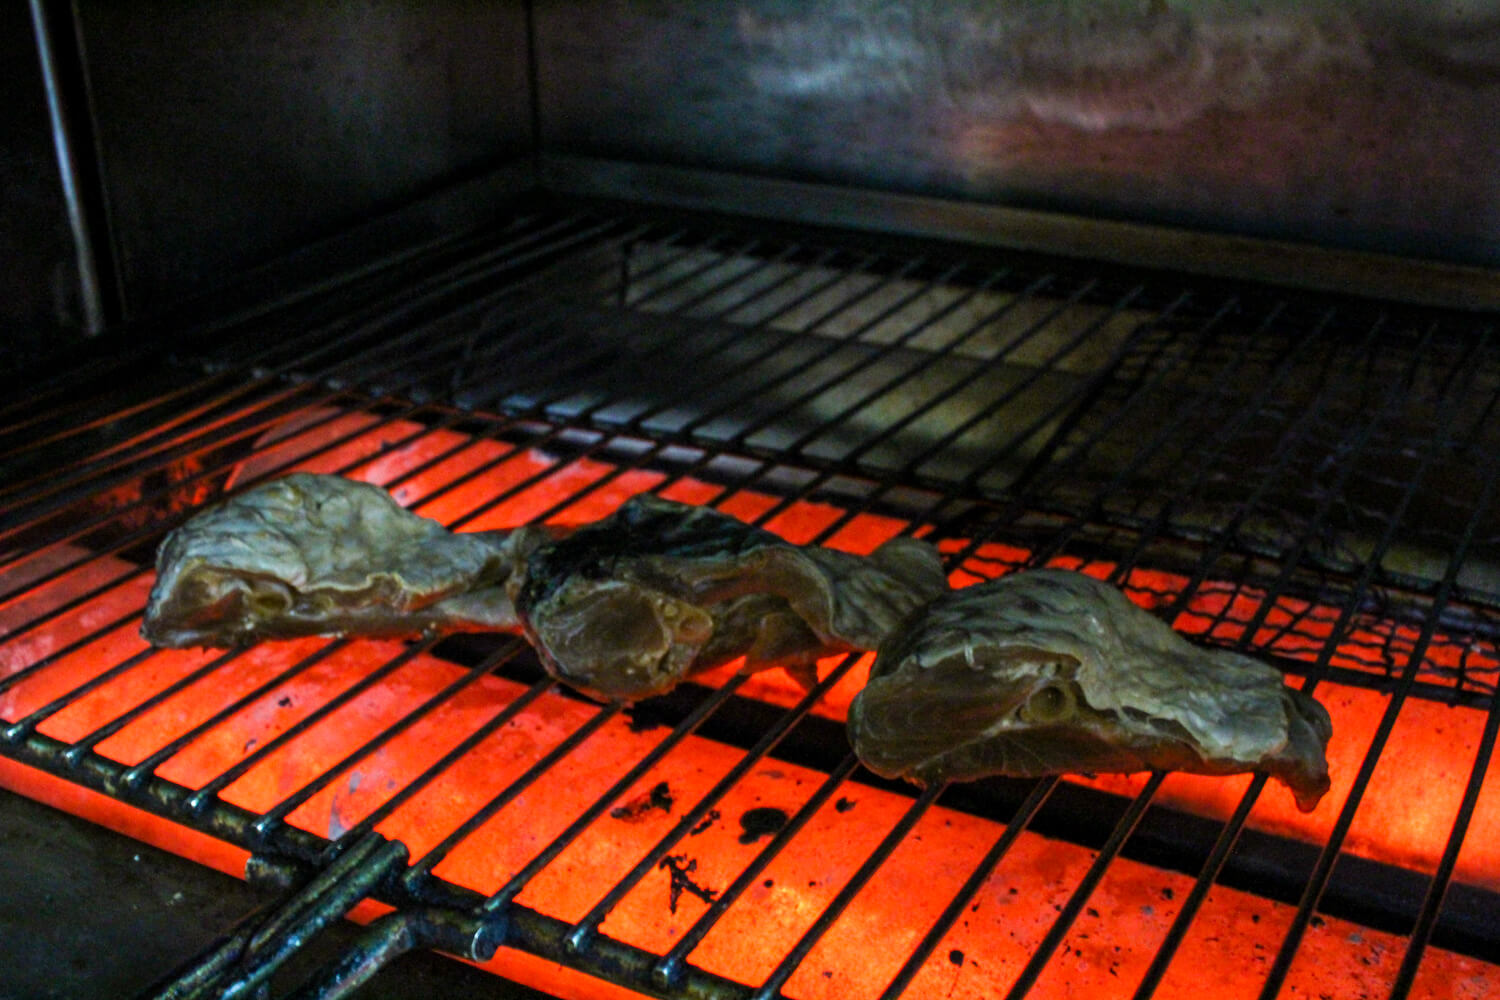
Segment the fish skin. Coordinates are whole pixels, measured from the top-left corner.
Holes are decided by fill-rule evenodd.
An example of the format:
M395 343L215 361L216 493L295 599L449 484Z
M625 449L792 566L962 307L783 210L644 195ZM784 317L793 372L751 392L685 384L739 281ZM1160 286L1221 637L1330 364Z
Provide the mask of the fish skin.
M1222 775L1260 769L1290 787L1300 809L1310 812L1330 787L1325 752L1333 728L1326 709L1312 697L1286 685L1277 669L1236 652L1198 648L1109 585L1072 571L1044 569L1020 572L952 592L918 610L881 647L868 684L851 703L847 727L857 755L874 773L924 784L1001 774L1022 777L1069 773L1120 772L1158 769Z
M686 676L744 655L751 670L780 665L807 687L816 681L815 659L846 650L872 650L911 609L948 588L937 549L913 538L892 539L868 557L796 544L717 511L642 495L609 517L577 528L534 526L505 531L456 533L406 510L379 487L335 476L298 473L253 488L199 512L163 540L141 630L146 640L160 647L226 647L309 635L411 637L461 631L521 632L532 642L549 674L601 700L632 700L664 693Z
M154 645L171 648L236 646L263 640L315 635L404 637L462 631L520 631L506 583L522 566L528 552L552 537L546 529L530 528L507 532L452 533L436 522L404 510L387 492L370 484L328 475L297 473L259 485L201 511L165 537L157 553L157 575L145 611L140 634Z

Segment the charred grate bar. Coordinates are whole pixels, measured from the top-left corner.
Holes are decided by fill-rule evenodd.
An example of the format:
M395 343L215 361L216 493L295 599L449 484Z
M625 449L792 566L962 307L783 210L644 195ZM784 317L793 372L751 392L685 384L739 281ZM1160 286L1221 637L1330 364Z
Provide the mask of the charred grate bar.
M411 865L373 893L413 917L372 931L372 949L499 942L661 996L936 995L961 982L978 995L1179 995L1210 949L1240 953L1241 992L1271 996L1357 974L1372 995L1426 995L1446 975L1493 983L1500 940L1494 882L1496 679L1492 412L1500 369L1486 320L950 248L905 249L830 233L783 235L678 218L547 208L348 286L219 326L131 396L88 392L120 381L118 370L81 371L47 394L48 411L0 410L7 484L0 492L0 754L305 872L324 872L374 833L406 845ZM1192 637L1268 657L1330 703L1336 719L1335 793L1306 818L1257 778L1208 781L1176 775L983 782L916 793L859 770L842 738L842 714L869 664L844 656L805 694L777 675L716 674L632 709L594 706L551 684L519 641L472 637L414 643L308 640L216 654L149 650L135 635L155 544L193 505L299 468L366 478L449 526L474 529L601 516L642 489L720 507L798 540L862 549L902 530L934 539L959 582L1045 562L1105 575ZM373 972L355 956L308 993ZM870 925L893 935L879 957L858 946ZM915 878L932 884L918 904L901 906ZM774 825L734 827L757 809Z

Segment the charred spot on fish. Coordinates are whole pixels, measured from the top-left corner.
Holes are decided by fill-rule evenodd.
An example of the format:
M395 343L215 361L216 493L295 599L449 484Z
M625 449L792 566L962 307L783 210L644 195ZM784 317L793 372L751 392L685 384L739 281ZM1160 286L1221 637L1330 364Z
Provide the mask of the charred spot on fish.
M789 820L788 814L779 808L769 807L759 807L745 811L740 817L741 833L738 840L742 844L752 844L763 837L772 836L781 830Z

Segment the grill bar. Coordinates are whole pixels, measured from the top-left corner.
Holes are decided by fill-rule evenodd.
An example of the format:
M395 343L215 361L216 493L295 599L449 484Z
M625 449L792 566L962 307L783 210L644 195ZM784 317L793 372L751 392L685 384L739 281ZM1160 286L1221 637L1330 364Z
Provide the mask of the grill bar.
M54 700L7 727L4 734L7 739L14 740L34 730L38 724L55 713L75 699L98 689L108 682L133 669L154 655L154 650L147 649L129 657L60 698Z
M1134 831L1165 778L1164 772L1153 772L1147 784L1135 798L1115 826L1108 841L1101 847L1095 860L1052 925L1043 941L1035 949L1030 960L1020 974L1007 995L1007 1000L1015 1000L1029 992L1102 880L1106 870L1118 855L1126 840Z
M163 442L141 441L138 447L124 451L113 461L88 462L69 475L40 477L24 485L31 493L24 504L16 502L0 505L0 514L20 520L32 519L116 486L129 484L138 478L149 459L166 462L191 454L195 441L179 445L177 436L168 434ZM234 430L247 437L310 403L307 397L317 390L309 385L277 390L252 402L247 410L232 411L243 414ZM212 411L192 424L200 435L198 442L221 443L229 431L222 425L223 417ZM326 403L334 398L332 393L326 393L317 400Z
M541 363L517 372L507 362L504 376L495 368L479 370L478 382L486 386L485 395L471 401L478 405L499 406L508 393L529 393L528 385L547 382L544 374L557 365L546 363L552 359L544 357ZM706 357L722 346L722 340L691 335L697 332L684 329L672 340L667 340L646 350L637 361L647 363L680 350L697 353L698 357ZM679 288L704 277L720 265L710 260L652 289L633 303L636 308L647 305ZM743 280L744 274L732 274L721 279L696 295L672 308L667 315L683 315L695 306ZM569 371L589 371L597 361L607 362L610 350L607 346L597 349L603 353L572 360ZM764 262L763 267L769 267L778 260L792 256L795 248L787 248L775 257ZM745 303L734 303L705 319L721 318ZM613 400L606 398L584 412L591 415L611 404ZM668 258L642 273L648 278L653 271L665 269L673 260ZM699 352L693 340L709 340L706 351ZM755 240L736 248L741 253L753 248ZM566 397L559 395L548 402L555 406ZM468 391L463 384L456 389L461 396ZM761 289L757 294L765 294L773 289ZM684 255L693 248L683 247ZM820 261L832 255L824 254Z
M103 512L74 523L74 527L48 541L46 548L59 547L82 540L97 529L105 528L138 512L150 512L154 506L165 502L180 489L206 485L213 476L231 472L236 462L227 457L183 478L177 485L163 487L143 493L141 497L107 512ZM40 588L92 560L121 552L133 544L159 534L159 525L148 524L125 533L106 545L14 587L11 591L0 595L0 605L20 594ZM318 458L359 437L391 424L418 418L424 408L414 404L394 414L342 434L303 456L281 462L268 470L271 475L287 471L299 462ZM417 431L382 448L375 458L436 429L445 429L457 423L457 417L449 415L440 424ZM300 429L298 433L314 433L341 418L339 411L331 410ZM40 549L31 554L18 550L11 560L0 562L0 574L11 569L28 557L44 551ZM25 527L33 530L36 521Z
M519 339L519 356L555 359L557 345L534 334L546 332L547 310L554 305L546 294L547 285L559 279L553 268L548 268L503 286L445 315L436 323L440 335L444 326L468 332L463 338L461 352L454 363L454 374L479 360L474 355L476 338L511 323L516 328L495 346L515 351ZM416 390L431 393L418 385L418 374L435 356L454 351L453 337L439 337L430 349L422 346L433 331L427 323L406 332L377 342L376 346L345 357L328 366L319 377L344 378L343 371L356 363L367 372L380 373L361 379L383 393ZM350 339L366 340L379 335L390 321L383 317L368 330L356 331ZM607 275L613 267L607 259L583 270L579 276L584 278ZM634 227L613 237L613 245L626 245L645 231L644 227ZM507 355L507 370L514 370L516 354ZM296 360L303 365L314 359L305 355ZM532 300L524 297L528 290L539 293ZM386 386L394 371L396 381Z
M187 800L188 809L201 812L217 797L219 792L265 759L362 694L368 691L416 657L429 652L438 640L429 638L407 647L400 653L386 661L378 668L325 702L308 715L275 738L261 745L235 765L201 787ZM261 820L257 820L257 830L261 829Z
M461 676L404 715L396 722L328 768L318 777L265 813L257 825L263 830L282 823L288 815L355 765L407 730L434 710L510 660L521 650L520 642L511 642L467 671Z
M5 677L0 679L0 692L15 686L69 655L86 648L94 641L132 622L139 617L140 612L131 612L113 619L84 638L72 642L53 653ZM4 734L7 739L17 739L27 728L22 721L8 727ZM34 621L30 624L33 628L47 621ZM49 617L56 618L62 613L61 609ZM64 610L73 611L77 604Z
M503 807L532 785L556 763L565 757L623 709L623 705L617 702L599 708L586 723L571 733L484 807L442 843L425 854L421 861L411 867L403 876L403 882L411 892L419 895L422 883L431 877L432 869L445 858L452 846L469 835Z
M404 846L373 835L364 839L276 910L224 941L203 959L160 990L162 996L190 998L213 995L228 999L257 995L272 974L312 936L345 913L406 860Z
M681 984L687 957L728 910L759 877L766 867L845 783L859 765L858 759L851 753L840 762L814 792L777 832L729 887L720 894L703 914L651 971L652 981L661 988L670 988Z
M1267 778L1263 775L1257 775L1224 826L1180 911L1154 955L1151 964L1134 994L1135 1000L1145 1000L1155 993L1208 894L1217 880L1236 844L1252 809L1264 788Z
M803 325L801 330L790 330L773 339L765 348L750 357L744 364L753 365L772 357L798 338L799 334L814 331L830 320L916 270L920 261L910 261L905 263L890 275L830 307ZM731 412L757 394L771 392L785 380L785 376L758 384L756 392L746 391L721 402L716 401L701 414L691 419L678 430L677 434L685 438L693 436L700 428ZM829 287L873 262L873 258L866 256L848 268L761 318L755 329L767 329L777 319L813 298ZM870 328L919 296L921 291L915 290L855 328L854 336ZM641 431L648 420L666 409L658 406L631 417L621 427L626 430ZM706 362L729 345L723 338L710 344L710 350L692 358ZM809 360L815 363L831 355L836 348L831 346L813 354ZM703 390L710 384L706 377L692 383L690 390ZM716 318L722 318L745 305L737 302L732 308L723 310ZM769 423L769 418L762 421L762 427ZM603 403L594 409L603 409Z
M522 889L584 831L658 763L693 733L730 698L734 696L744 682L742 676L736 676L705 699L666 736L602 794L561 833L508 881L502 888L487 898L480 908L481 913L496 914L504 912L513 902ZM434 850L446 850L463 838L454 835ZM492 816L491 802L483 810Z
M1027 796L1006 824L1004 831L977 865L941 914L934 920L917 946L881 995L880 1000L893 1000L905 992L914 978L1015 843L1045 803L1057 784L1057 778L1046 778L1036 782Z
M1234 425L1209 427L1193 420L1211 398L1206 392L1183 400L1178 420L1162 426L1152 438L1141 447L1130 467L1119 470L1101 492L1106 495L1122 488L1175 439L1187 432L1196 432L1199 439L1185 447L1203 455L1205 469L1214 465L1219 454L1238 428ZM1036 479L1054 480L1069 469L1077 469L1110 433L1111 426L1103 424L1066 456L1057 458L1055 448L1048 448L1049 464L1033 463L1030 473L1020 476L1015 492L1022 495L1041 493L1047 488ZM1256 336L1264 333L1273 325L1283 306L1278 304L1268 309L1249 336L1208 378L1211 383L1237 385ZM1170 374L1186 361L1176 356L1172 361L1158 365L1150 377L1139 383L1120 412L1123 416L1165 385ZM1291 355L1283 363L1278 372L1245 407L1239 419L1244 422L1270 398L1276 386L1294 370ZM1236 307L1238 300L1231 296L1220 303L1198 329L1201 335L1211 338ZM1050 550L1059 552L1087 522L1087 518L1075 518L1071 530L1059 531ZM1165 526L1167 511L1163 508L1153 528L1142 532L1143 539L1156 536ZM1319 332L1315 329L1300 342L1307 345L1317 339ZM1201 474L1189 495L1202 487ZM1206 439L1211 439L1214 447L1206 447ZM1183 305L1183 298L1173 304Z
M453 764L518 715L556 684L549 678L544 678L534 684L521 695L503 708L445 755L398 791L388 800L346 833L345 837L356 837L371 830L426 787ZM324 856L333 856L343 849L342 839L329 844Z
M1487 715L1485 727L1465 789L1464 796L1436 871L1433 876L1414 925L1391 991L1393 997L1406 996L1410 992L1448 891L1460 851L1474 815L1485 775L1491 761L1497 737L1500 733L1500 702L1493 702Z
M828 308L805 324L801 332L806 333L818 330L841 313L859 304L917 272L924 261L919 258L904 263L878 282L868 285L848 299ZM737 407L750 401L756 393L746 390L734 397L714 404L682 426L678 433L685 436L693 436L712 422L733 412ZM857 338L893 316L922 295L922 288L915 288L855 327L850 336ZM790 331L775 339L763 350L749 359L751 365L770 358L795 340L799 331ZM793 380L795 373L789 372L757 386L760 393L768 393ZM813 354L809 360L812 364L820 362L836 353L837 345L831 344ZM639 428L645 423L646 413L632 419L627 426ZM855 265L867 267L875 262L873 258L866 257ZM743 445L747 433L741 433L738 440L731 439L733 444ZM855 272L853 268L838 277L843 278ZM779 317L774 312L763 323ZM794 300L788 308L802 304Z
M278 688L326 660L330 656L346 646L347 642L336 640L300 659L245 695L237 699L207 719L178 736L123 773L123 780L127 787L140 787L154 772L158 766L215 728ZM237 652L227 655L237 656Z
M819 682L795 707L783 713L781 717L720 781L715 784L642 859L627 875L619 880L569 932L566 940L569 950L580 951L591 945L598 933L598 926L634 886L660 862L673 847L707 816L710 809L788 734L792 727L802 720L826 691L852 667L856 658L852 655L844 658L836 668ZM513 899L523 884L506 890Z
M1083 344L1088 337L1102 328L1109 318L1125 310L1142 290L1136 287L1115 301L1112 311L1088 325L1082 332L1060 346L1045 359L1044 365L1054 363ZM954 427L936 442L934 447L939 449L954 442L982 422L982 417L976 416ZM1007 457L1014 448L1024 442L1039 426L1034 424L1021 432L1014 434L1009 445L998 452L991 463L997 463ZM1001 398L1001 404L1009 402L1020 392L1037 384L1043 367L1039 366L1036 374L1028 377ZM1080 389L1059 403L1059 412L1065 412L1065 408L1078 401L1084 392ZM913 412L887 430L887 434L894 433L920 415ZM983 376L977 371L952 388L961 389L979 380ZM1075 302L1090 290L1092 286L1087 286L1068 301ZM972 473L969 478L977 481L981 472L989 472L989 467ZM1032 335L1039 331L1045 323L1039 323L1026 333Z
M787 405L787 409L809 401L850 377L872 368L990 289L1005 277L1002 271L985 276L943 307L886 344L854 367L809 388ZM861 396L853 400L829 417L829 423L838 423L869 406L882 396L894 390L905 380L918 377L937 364L939 355L931 354L899 374L877 382ZM999 317L1009 312L1023 298L1017 298L966 324L948 345L950 350L959 348ZM800 454L822 432L813 428L785 446L789 454ZM902 419L909 422L925 414L919 410ZM880 440L876 438L862 447L866 451ZM946 284L951 278L946 274L937 280Z
M377 352L407 344L419 336L420 321L409 331L386 340L387 333L442 307L470 308L473 297L505 291L504 276L574 247L582 247L617 227L613 221L594 222L579 232L565 231L580 220L564 220L535 233L527 234L499 248L411 290L397 302L390 300L343 318L326 328L249 356L252 368L281 373L313 365L323 357L343 355L360 346L368 349L373 338ZM542 242L560 231L564 236L549 242Z
M67 397L50 409L33 410L14 423L0 428L0 438L19 439L21 443L8 446L0 455L0 461L13 460L30 452L62 449L69 442L119 421L124 421L154 411L163 411L166 415L161 418L167 424L180 425L189 415L177 411L178 404L188 404L214 383L237 385L237 381L224 377L206 377L164 391L150 399L112 409L102 414L94 413L98 406L89 395ZM35 483L6 483L0 493L24 492ZM243 387L239 385L235 395L243 395ZM35 433L38 429L46 429L40 437ZM204 407L198 405L195 409L200 413Z
M872 367L940 320L944 313L950 313L981 292L982 286L968 289L965 296L946 304L940 312L930 316L855 365L832 375L783 404L782 409L770 415L761 426L748 428L729 440L732 447L745 447L748 440L767 423L819 395L845 378L863 369ZM917 286L861 323L852 333L858 337L890 319L933 288L954 280L963 269L962 265L949 265L926 286ZM740 395L737 399L712 408L686 425L682 430L691 434L732 410L736 404L745 402L754 395L771 392L795 380L799 372L793 371ZM807 364L814 365L833 357L842 345L836 340L810 356ZM921 262L913 260L892 274L888 282L898 281L916 270ZM794 455L811 437L794 441L783 450ZM999 275L989 275L980 283L986 288L999 279ZM851 404L849 411L860 408ZM837 415L828 422L836 422Z
M927 812L946 788L946 784L935 784L925 788L835 897L820 914L817 920L752 996L753 1000L772 1000L815 945L842 914L853 900Z

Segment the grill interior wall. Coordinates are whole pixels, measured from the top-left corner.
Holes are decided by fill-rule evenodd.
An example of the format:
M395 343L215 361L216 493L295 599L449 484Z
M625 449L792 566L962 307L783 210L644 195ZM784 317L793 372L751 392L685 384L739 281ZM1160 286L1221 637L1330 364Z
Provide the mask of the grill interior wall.
M1484 320L1007 255L913 252L869 240L795 240L695 221L552 210L216 336L171 369L173 387L122 418L105 447L86 421L38 444L35 415L10 406L3 449L17 472L4 489L2 754L131 800L245 847L325 861L325 842L400 827L421 873L386 891L394 903L436 898L514 915L513 945L628 982L815 995L849 986L850 940L924 870L958 902L935 899L863 990L960 984L972 993L1143 982L1173 996L1220 927L1246 952L1244 992L1307 986L1356 966L1373 993L1429 990L1445 975L1493 985L1496 969L1475 958L1495 946L1493 844L1500 808L1484 776L1495 737L1495 532L1492 409L1500 367ZM291 643L223 655L147 652L134 637L152 545L195 502L297 466L354 475L391 487L404 503L462 529L599 516L640 488L718 504L802 540L867 548L885 531L919 531L939 541L959 582L1048 561L1106 575L1192 636L1267 656L1328 702L1336 717L1335 793L1303 818L1260 779L1100 778L1037 783L994 780L921 796L853 769L838 723L866 665L838 660L811 699L775 675L718 676L624 715L554 691L515 642ZM851 838L865 854L801 887L798 858L831 839ZM369 785L371 759L439 728L453 725L420 762ZM734 836L758 795L785 808L784 842ZM701 952L672 952L710 905L684 885L734 897ZM562 814L532 823L527 802L573 784L592 789ZM729 956L730 930L771 915L758 955ZM402 824L442 790L461 804L427 829ZM1050 858L1057 871L1016 909L1005 893ZM621 849L608 876L579 859L600 839ZM41 450L72 444L79 461L39 472ZM676 791L676 810L648 808L661 781ZM1227 899L1244 899L1254 924L1237 923ZM294 756L305 762L275 783L267 776ZM645 794L644 823L618 818ZM68 396L56 408L75 416L90 404ZM1000 941L1024 911L1028 933ZM321 725L353 713L369 725Z

